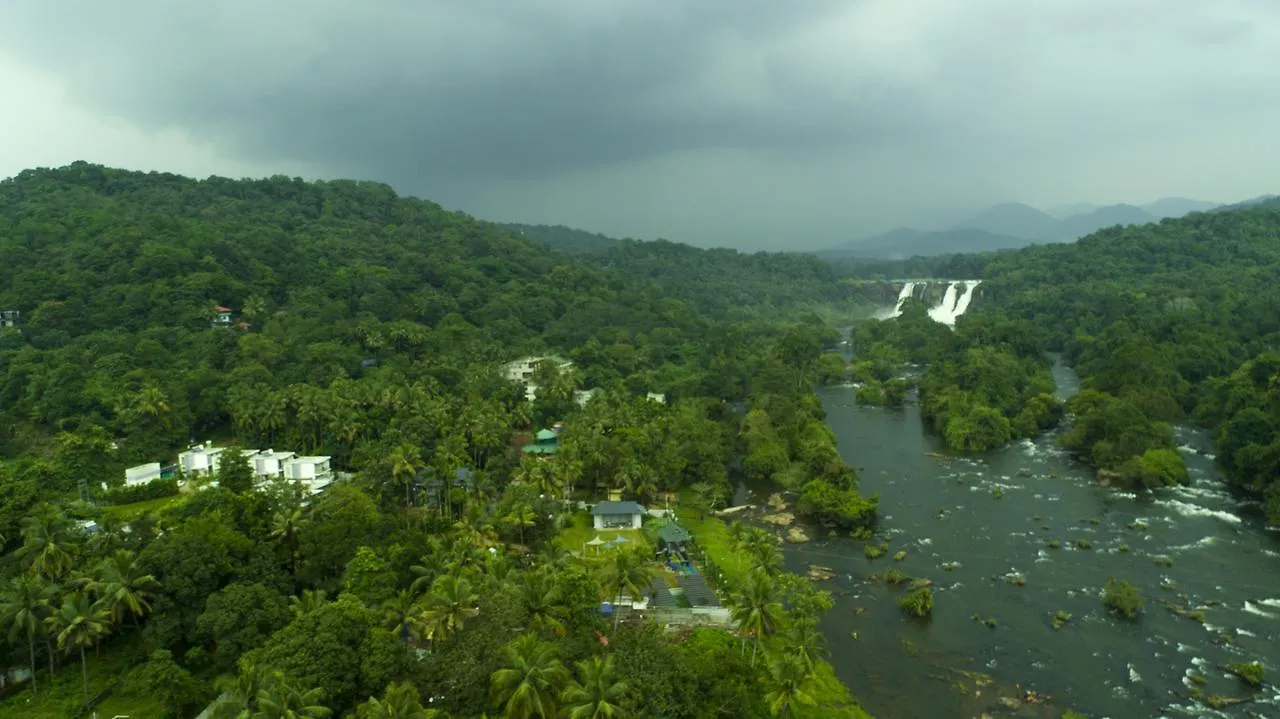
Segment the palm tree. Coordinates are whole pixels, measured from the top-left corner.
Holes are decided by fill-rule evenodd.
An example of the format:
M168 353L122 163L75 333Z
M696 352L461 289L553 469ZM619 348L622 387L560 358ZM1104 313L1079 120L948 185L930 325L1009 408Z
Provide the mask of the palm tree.
M403 485L405 493L405 505L406 509L412 505L411 494L414 479L420 470L425 466L419 449L411 443L402 443L390 451L389 460L391 478L396 485Z
M88 704L87 663L84 648L95 643L109 631L109 620L107 610L99 604L91 602L86 592L74 592L66 597L56 613L46 619L46 624L56 636L58 646L65 651L79 650L82 666L83 703Z
M520 544L524 546L524 528L536 526L537 515L529 504L525 502L520 502L513 506L508 515L502 519L504 522L517 528L519 533Z
M792 621L785 631L785 640L784 653L797 657L811 671L818 660L827 653L824 638L818 630L816 621L810 617L801 617Z
M730 602L731 616L738 625L743 637L753 637L752 665L754 665L757 651L764 638L777 632L783 619L784 611L781 603L778 598L776 585L773 579L761 569L752 572L738 589L731 594Z
M617 680L613 655L602 658L598 656L577 663L578 676L577 681L571 680L562 693L561 698L567 719L623 719L627 715L619 703L628 688L627 682Z
M300 558L298 542L298 532L304 521L302 510L297 506L285 506L279 508L274 512L271 522L270 538L274 539L283 543L289 552L292 575L296 578Z
M476 617L480 611L478 606L479 596L473 589L470 580L449 574L445 574L437 578L432 586L431 592L426 596L423 609L422 621L433 644L438 641L444 641L453 636L463 628L467 620Z
M535 634L524 634L503 649L505 667L493 673L490 684L490 695L494 706L503 708L506 719L553 719L557 713L556 698L568 678L568 672L558 658L556 646L539 640Z
M296 617L300 617L316 610L325 605L327 593L323 590L304 590L301 595L290 597L290 603Z
M19 557L29 562L29 571L50 580L60 579L70 571L74 564L74 558L67 547L66 540L67 520L60 510L47 503L43 503L30 515L22 519L20 525L24 544L17 552Z
M443 713L437 710L426 710L421 705L418 690L409 682L389 684L381 700L372 697L357 708L356 715L357 719L444 719Z
M811 672L797 655L782 655L771 661L769 669L771 690L767 693L766 698L772 714L776 717L791 717L796 707L816 704L815 700L809 692Z
M653 568L648 557L643 554L641 550L627 550L619 549L608 559L604 569L603 585L611 601L616 602L622 596L629 596L633 601L639 599L649 587L653 576ZM616 633L619 620L619 614L615 608L613 629Z
M276 671L270 677L263 688L259 689L256 700L257 711L252 715L252 719L323 719L332 715L332 710L320 704L323 694L320 689L314 688L303 690L294 685L282 672Z
M7 590L0 599L0 620L8 629L8 640L15 644L24 634L27 641L32 675L32 691L34 697L38 695L36 680L35 638L44 626L44 622L51 612L50 601L55 591L54 587L41 578L33 576L19 576L12 579Z
M252 719L256 706L257 697L267 678L266 671L242 658L238 674L219 677L214 683L219 695L213 706L213 719Z
M127 612L132 618L136 629L139 619L151 610L150 601L161 589L159 582L151 574L143 574L133 551L121 549L102 560L98 566L99 580L93 584L92 588L108 611L113 623L122 623Z
M384 602L381 607L384 619L383 625L401 638L406 648L411 638L421 637L424 631L421 621L421 616L418 610L417 595L413 590L401 590L397 595Z
M548 632L558 637L564 637L566 630L565 624L560 617L564 614L563 593L553 571L544 567L537 570L524 573L521 577L519 588L521 598L529 617L529 626L535 630Z

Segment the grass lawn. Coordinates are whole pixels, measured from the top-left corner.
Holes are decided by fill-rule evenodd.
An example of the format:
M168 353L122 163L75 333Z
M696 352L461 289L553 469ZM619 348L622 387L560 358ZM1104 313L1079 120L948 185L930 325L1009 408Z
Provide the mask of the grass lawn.
M584 548L584 544L598 536L607 542L618 536L623 536L630 541L629 547L642 546L650 546L642 530L594 530L592 517L586 512L576 512L571 517L571 521L560 533L556 539L557 544L567 551L582 553ZM597 552L608 551L603 547L598 547L586 546L587 554L593 554Z
M75 654L62 657L59 669L52 682L49 681L47 662L38 674L39 696L33 699L30 687L0 702L0 719L65 719L82 705L82 677L79 656ZM145 660L140 647L140 638L135 635L102 647L100 656L95 657L92 651L86 652L90 697L105 690L121 679L137 664ZM164 708L149 697L128 695L118 691L99 704L99 714L107 719L121 714L137 719L162 716Z
M814 681L810 694L816 700L816 706L803 708L803 715L817 719L873 719L856 702L845 685L835 677L833 667L823 660L815 666Z
M680 523L693 534L694 541L708 556L724 576L727 583L733 584L742 579L751 568L750 560L733 547L727 525L717 517L707 516L699 522L696 510L683 509L677 511L677 517Z
M125 521L130 521L148 512L157 512L185 501L186 495L179 494L170 497L166 497L129 504L121 505L107 505L102 507L103 512Z

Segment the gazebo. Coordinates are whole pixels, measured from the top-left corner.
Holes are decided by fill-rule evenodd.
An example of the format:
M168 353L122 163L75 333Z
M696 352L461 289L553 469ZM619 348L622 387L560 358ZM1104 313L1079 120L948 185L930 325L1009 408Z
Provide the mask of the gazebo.
M687 545L693 538L691 533L677 522L670 521L658 530L659 549L668 552L675 552L683 554Z

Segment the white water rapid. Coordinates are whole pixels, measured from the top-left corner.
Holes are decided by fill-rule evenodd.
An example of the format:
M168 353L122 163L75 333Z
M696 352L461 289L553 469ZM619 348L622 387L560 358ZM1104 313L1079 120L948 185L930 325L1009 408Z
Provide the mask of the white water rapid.
M897 298L895 306L892 311L878 318L881 319L889 319L897 317L901 315L902 307L905 301L913 296L917 282L907 281L904 285Z

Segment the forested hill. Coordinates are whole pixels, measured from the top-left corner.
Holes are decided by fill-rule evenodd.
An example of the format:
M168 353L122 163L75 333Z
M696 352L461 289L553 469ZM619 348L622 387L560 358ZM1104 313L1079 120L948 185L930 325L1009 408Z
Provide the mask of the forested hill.
M1280 521L1280 201L1235 211L1203 213L1155 224L1107 229L1068 245L1050 245L982 255L958 255L910 268L930 276L984 278L981 295L956 327L963 333L967 324L982 323L1000 315L1027 322L1044 335L1046 348L1062 350L1084 379L1084 390L1070 408L1078 417L1065 442L1105 470L1130 470L1146 484L1184 480L1177 455L1146 453L1174 447L1168 423L1194 421L1215 429L1218 461L1230 478L1242 487L1265 495L1272 520ZM1145 456L1152 461L1140 466L1129 461ZM1170 461L1157 467L1159 457Z
M735 307L762 305L783 308L810 303L832 304L848 300L844 290L835 286L848 270L807 254L758 252L747 253L725 248L705 249L666 240L643 241L632 239L618 239L561 226L543 226L504 224L505 228L542 245L569 253L591 264L624 272L629 276L647 278L657 283L664 293L691 301L704 310L718 315L732 312ZM786 278L777 284L771 278Z

